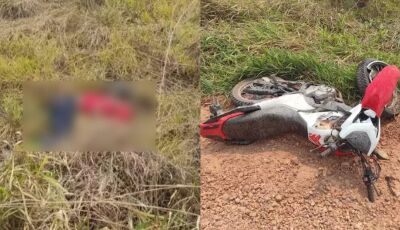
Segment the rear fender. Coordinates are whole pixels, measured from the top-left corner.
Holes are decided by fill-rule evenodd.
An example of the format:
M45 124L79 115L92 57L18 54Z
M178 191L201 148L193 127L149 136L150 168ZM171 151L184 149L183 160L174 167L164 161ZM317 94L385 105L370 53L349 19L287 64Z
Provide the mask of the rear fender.
M226 141L230 138L224 133L223 128L224 125L227 120L240 116L244 114L243 112L234 112L236 113L232 113L228 114L210 122L210 121L203 123L200 124L200 135L203 137L221 141Z

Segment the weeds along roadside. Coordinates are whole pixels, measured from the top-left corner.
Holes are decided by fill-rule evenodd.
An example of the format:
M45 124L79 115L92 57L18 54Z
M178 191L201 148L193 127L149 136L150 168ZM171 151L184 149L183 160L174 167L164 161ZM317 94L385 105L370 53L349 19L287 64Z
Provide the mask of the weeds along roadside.
M285 78L299 78L332 84L339 88L347 99L354 99L355 95L351 93L354 86L356 64L368 57L380 59L392 64L400 64L400 57L398 53L400 49L399 34L400 23L397 16L400 10L395 0L381 1L369 1L367 7L357 8L352 0L334 1L327 0L323 1L308 0L304 1L282 1L278 0L258 1L251 2L246 0L236 1L224 0L220 1L206 0L202 6L202 29L201 82L203 94L222 93L226 94L240 79L274 73Z
M41 0L29 2L0 0L0 29L0 79L1 83L0 96L2 115L0 120L2 147L0 174L0 225L36 229L79 229L91 226L115 228L194 228L197 224L199 209L198 147L197 124L199 113L199 96L197 59L198 49L197 9L198 1L169 1L85 0L67 2L55 0ZM160 103L158 114L157 139L158 153L35 153L23 151L18 143L22 110L20 80L126 80L149 79L157 81L163 93L159 95ZM14 3L20 8L15 13L11 10Z

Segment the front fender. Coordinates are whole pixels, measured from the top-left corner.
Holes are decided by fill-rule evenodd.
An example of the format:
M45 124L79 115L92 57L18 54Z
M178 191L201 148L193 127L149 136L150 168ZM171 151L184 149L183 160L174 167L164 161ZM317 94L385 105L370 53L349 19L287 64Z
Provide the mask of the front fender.
M339 134L340 138L347 140L351 145L369 156L373 152L377 145L379 141L380 137L379 128L375 127L371 120L368 120L363 122L357 123L353 123L343 127Z

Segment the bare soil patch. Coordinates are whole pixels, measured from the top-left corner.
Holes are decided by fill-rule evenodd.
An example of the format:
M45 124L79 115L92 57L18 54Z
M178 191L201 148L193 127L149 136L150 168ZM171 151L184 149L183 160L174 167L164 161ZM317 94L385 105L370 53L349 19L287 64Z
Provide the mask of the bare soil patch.
M353 157L341 157L331 156L322 160L316 152L309 152L315 147L305 139L294 135L288 135L273 139L260 141L246 146L230 145L201 138L201 214L202 218L201 223L202 229L357 229L399 229L400 223L400 198L394 194L399 191L400 167L400 118L383 125L382 138L380 142L380 148L388 153L390 160L380 162L382 167L381 177L375 185L381 194L374 203L370 203L367 198L366 189L362 181L357 159ZM208 109L204 106L201 113L203 121L209 116Z

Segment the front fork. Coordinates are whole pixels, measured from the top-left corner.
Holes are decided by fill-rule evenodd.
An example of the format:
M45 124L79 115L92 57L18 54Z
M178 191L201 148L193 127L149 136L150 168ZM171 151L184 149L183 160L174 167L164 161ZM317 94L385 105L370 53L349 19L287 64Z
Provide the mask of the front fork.
M378 196L379 195L378 191L376 188L374 183L376 182L379 177L380 171L380 167L379 163L376 158L376 156L373 156L374 163L376 163L377 169L376 167L376 171L374 171L365 155L360 152L358 152L358 156L360 157L363 169L363 181L367 188L368 192L368 197L371 202L375 201L374 200L372 192L373 194L374 190Z

